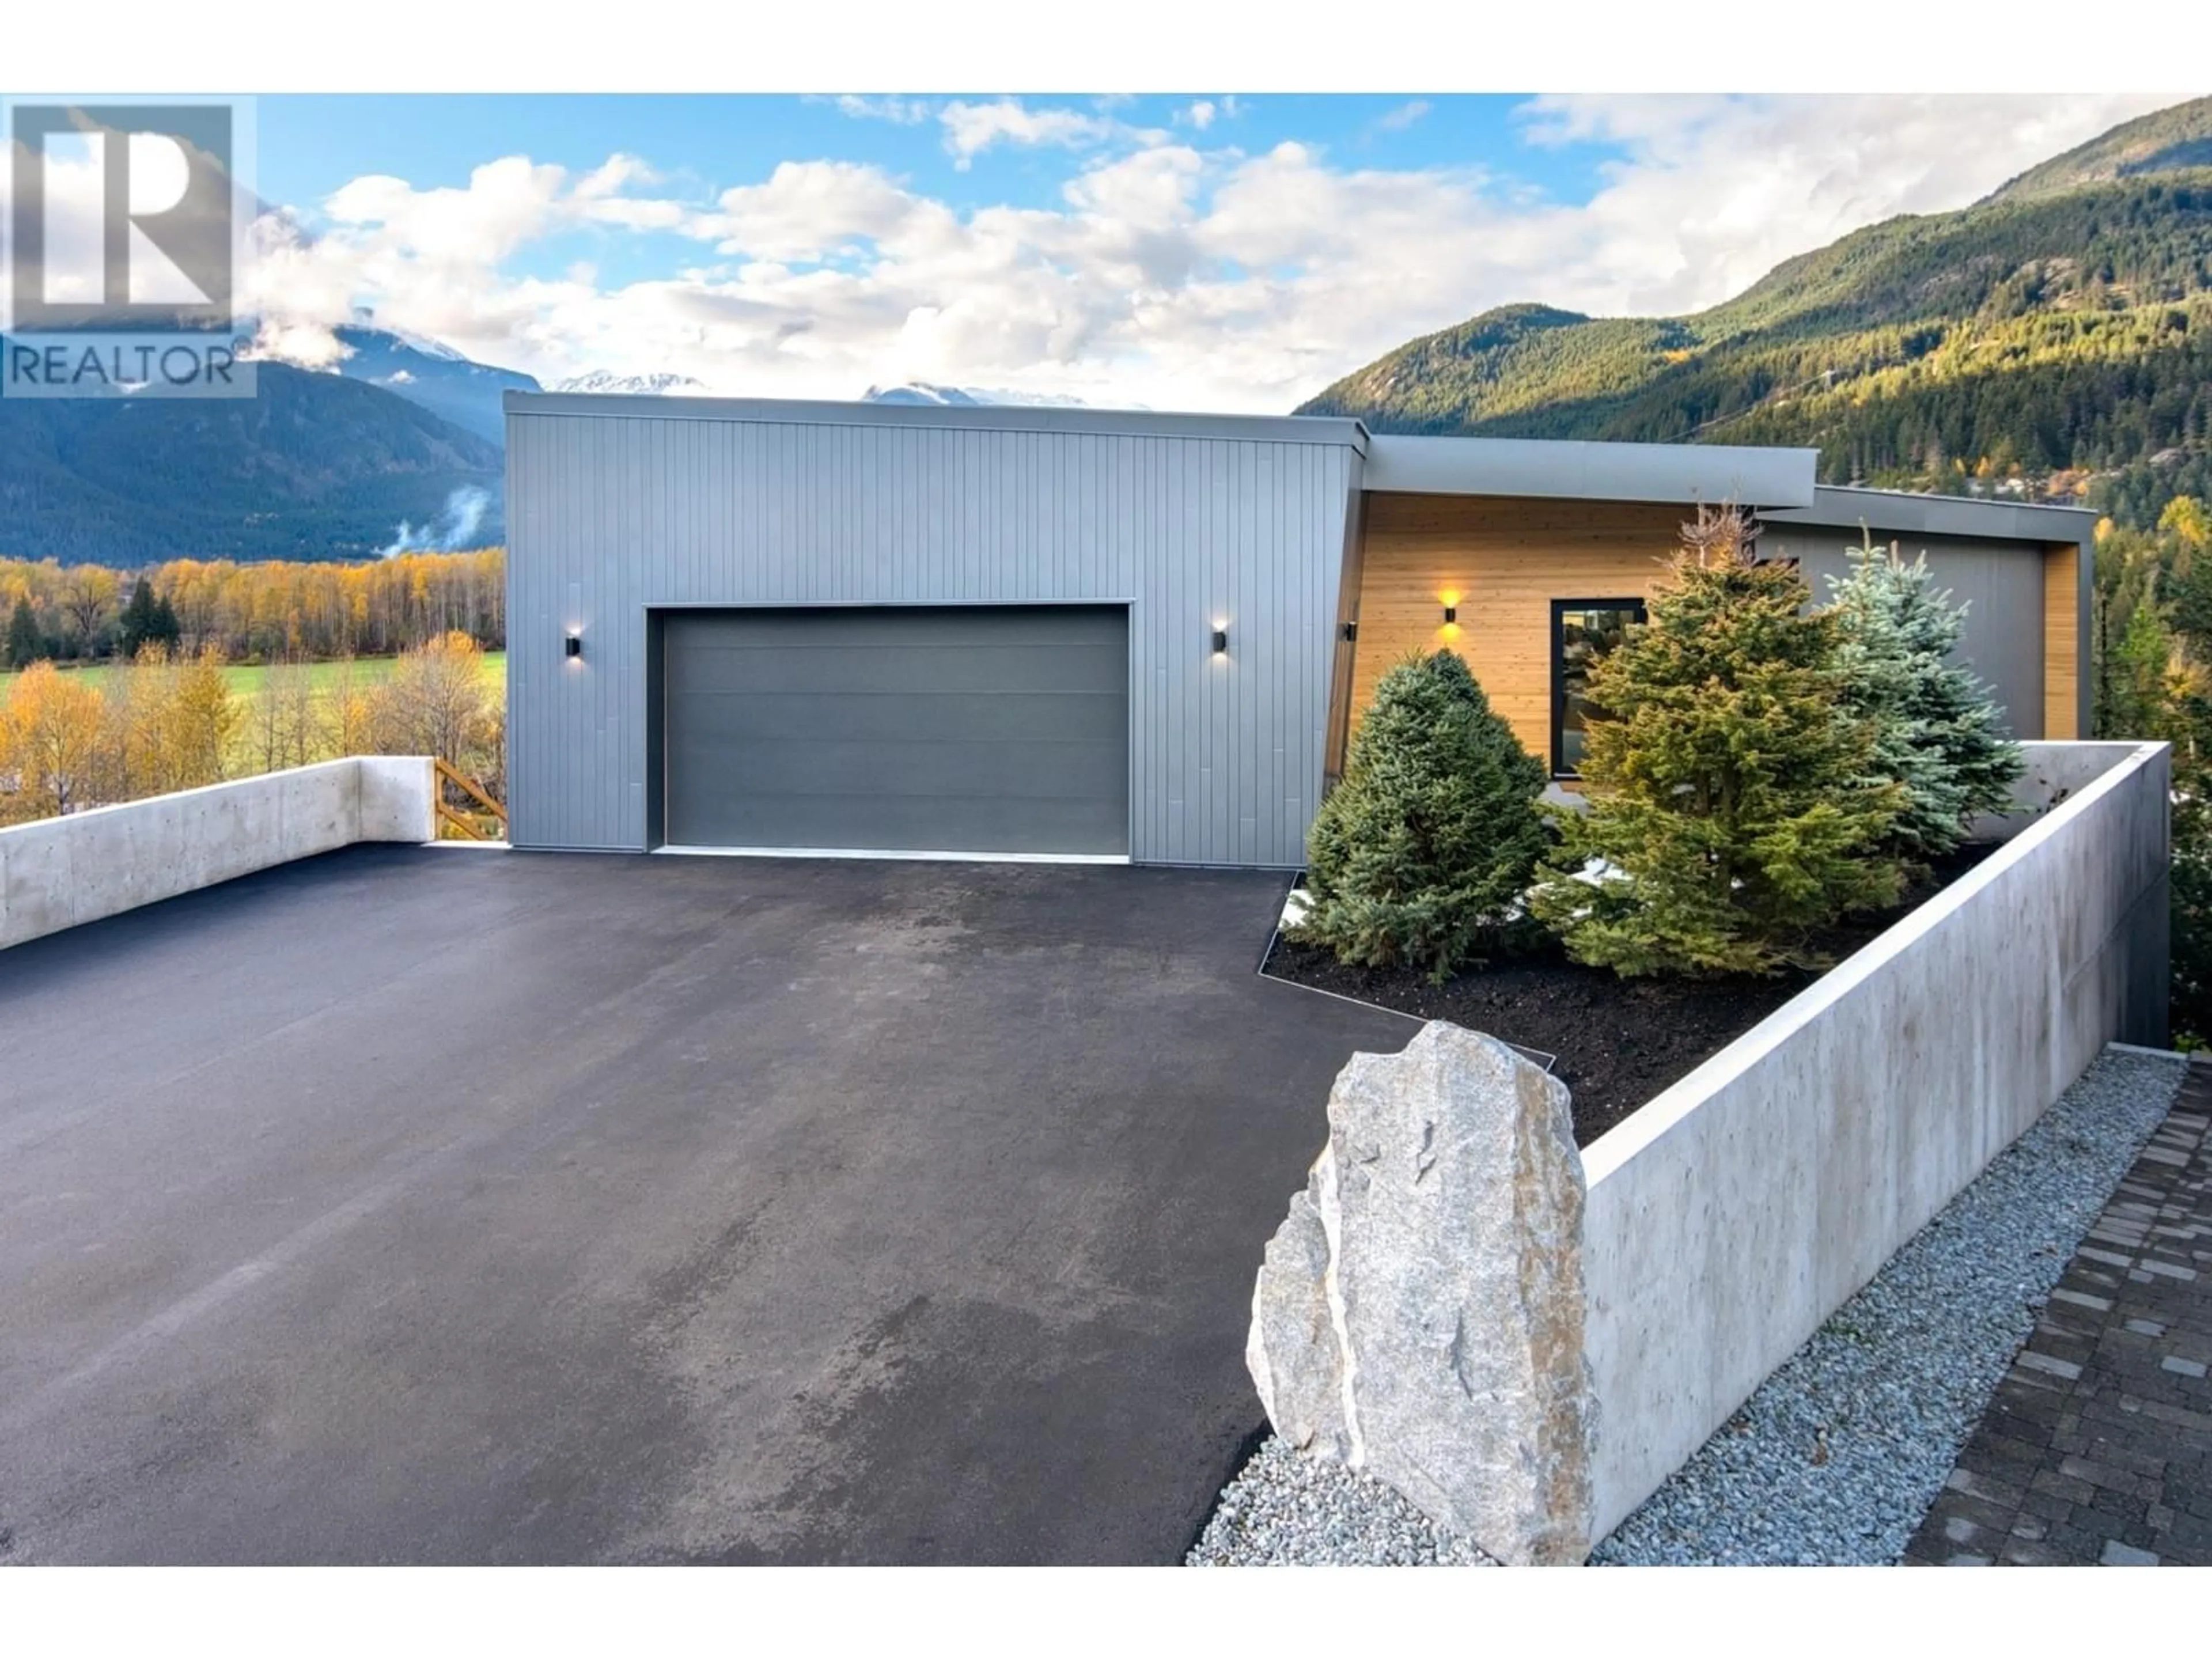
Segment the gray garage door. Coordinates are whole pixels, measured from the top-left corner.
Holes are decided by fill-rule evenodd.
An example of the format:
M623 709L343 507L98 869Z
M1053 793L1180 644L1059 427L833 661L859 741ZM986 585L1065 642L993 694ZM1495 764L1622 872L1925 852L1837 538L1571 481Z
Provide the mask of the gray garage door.
M680 846L1127 854L1128 750L1127 616L1121 608L985 607L670 612L664 622L665 842Z

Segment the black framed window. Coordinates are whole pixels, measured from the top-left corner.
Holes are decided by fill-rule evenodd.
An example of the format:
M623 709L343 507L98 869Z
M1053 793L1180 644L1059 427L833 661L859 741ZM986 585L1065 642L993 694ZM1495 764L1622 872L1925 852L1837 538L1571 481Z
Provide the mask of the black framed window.
M1553 599L1551 609L1552 711L1552 770L1555 777L1570 778L1579 776L1585 732L1584 708L1589 666L1620 643L1628 625L1646 621L1644 602L1637 599Z

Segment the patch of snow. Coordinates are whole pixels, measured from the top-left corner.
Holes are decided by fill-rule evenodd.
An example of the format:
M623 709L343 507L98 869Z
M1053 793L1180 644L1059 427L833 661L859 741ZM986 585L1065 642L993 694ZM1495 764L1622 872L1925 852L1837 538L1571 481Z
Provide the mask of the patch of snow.
M916 381L889 386L871 386L862 396L862 401L892 404L967 407L1000 406L1079 409L1095 407L1084 398L1066 394L1038 392L1002 388L963 387ZM1127 403L1118 407L1141 410L1146 405Z
M373 312L366 308L356 307L351 319L354 326L382 333L403 346L425 356L448 362L468 362L464 354L437 340L394 327L379 321Z
M643 395L649 396L688 395L706 391L705 384L695 378L670 371L640 374L621 374L605 370L596 370L550 382L545 389L554 392L598 395Z

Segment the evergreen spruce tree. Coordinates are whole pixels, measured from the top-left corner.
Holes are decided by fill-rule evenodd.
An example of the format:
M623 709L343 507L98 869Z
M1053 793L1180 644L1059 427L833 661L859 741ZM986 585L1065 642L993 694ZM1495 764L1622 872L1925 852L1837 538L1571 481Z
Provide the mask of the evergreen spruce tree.
M1893 902L1904 872L1881 846L1905 799L1901 786L1872 777L1873 725L1842 707L1837 617L1805 609L1810 595L1793 564L1753 562L1748 520L1733 509L1700 510L1641 625L1591 668L1583 780L1588 810L1561 813L1562 842L1540 871L1529 904L1577 959L1624 974L1763 972L1820 962L1814 935L1844 914Z
M2005 811L2011 805L2010 787L2023 767L2019 746L2007 737L1987 689L1972 672L1949 660L1963 625L1964 609L1933 586L1923 554L1907 564L1893 548L1878 548L1863 528L1863 544L1850 550L1850 570L1844 580L1831 579L1833 608L1842 626L1838 655L1844 707L1875 726L1873 774L1903 784L1907 800L1888 831L1887 847L1905 860L1924 862L1956 848L1975 815Z
M2157 604L2146 599L2130 615L2116 648L2108 653L2099 689L2101 701L2095 714L2099 736L2127 739L2156 739L2162 731L2166 672L2172 656L2172 638Z
M130 599L118 619L118 654L125 659L135 657L140 647L149 640L158 615L150 579L142 575L135 585Z
M8 663L12 669L21 670L47 654L43 637L27 596L21 596L12 615L6 638Z
M2172 624L2173 631L2189 641L2193 650L2203 659L2208 643L2212 643L2212 557L2191 557L2187 569L2174 575L2167 584L2172 594Z
M2179 698L2172 730L2170 888L2170 1017L2174 1036L2182 1047L2212 1047L2212 699L2200 691Z
M1399 664L1384 675L1349 750L1343 777L1322 805L1309 835L1308 910L1292 937L1332 948L1344 962L1367 966L1412 965L1425 969L1435 981L1509 944L1519 922L1518 904L1550 838L1536 804L1547 775L1492 709L1463 660L1447 650Z
M156 597L148 636L148 641L161 645L173 653L178 647L180 636L180 625L173 605L167 595L162 594Z

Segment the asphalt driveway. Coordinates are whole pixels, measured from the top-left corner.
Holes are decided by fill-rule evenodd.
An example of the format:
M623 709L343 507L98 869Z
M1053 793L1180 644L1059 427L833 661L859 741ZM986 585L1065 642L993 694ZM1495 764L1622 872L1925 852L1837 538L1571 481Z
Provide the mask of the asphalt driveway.
M362 847L0 952L0 1562L1165 1562L1180 1557L1260 1413L1241 1352L1260 1249L1322 1139L1328 1083L1351 1051L1402 1048L1414 1024L1253 974L1283 879L1245 872L580 856Z

